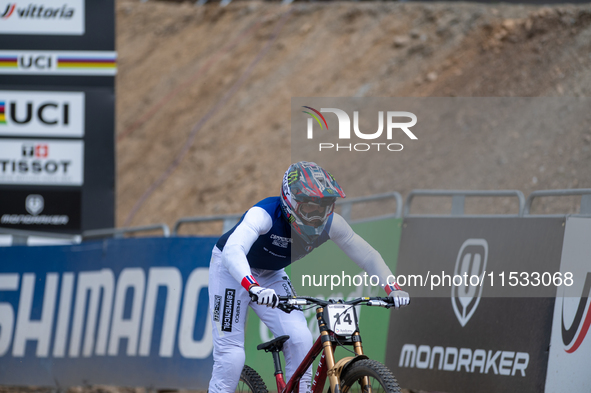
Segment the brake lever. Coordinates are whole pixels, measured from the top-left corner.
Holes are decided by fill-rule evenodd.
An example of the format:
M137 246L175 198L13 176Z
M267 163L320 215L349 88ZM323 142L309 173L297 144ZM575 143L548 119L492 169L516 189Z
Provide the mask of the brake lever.
M295 306L284 303L278 303L280 304L276 307L279 309L284 312L289 314L290 313L296 308Z

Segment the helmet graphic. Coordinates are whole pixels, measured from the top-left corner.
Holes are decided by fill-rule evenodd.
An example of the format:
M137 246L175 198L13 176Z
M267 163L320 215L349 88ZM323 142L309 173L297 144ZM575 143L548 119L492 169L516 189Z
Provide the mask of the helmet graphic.
M339 197L345 198L344 192L331 174L315 163L302 161L291 165L284 175L281 196L281 206L284 213L293 230L309 244L313 243L323 231L329 216L333 213L335 201Z

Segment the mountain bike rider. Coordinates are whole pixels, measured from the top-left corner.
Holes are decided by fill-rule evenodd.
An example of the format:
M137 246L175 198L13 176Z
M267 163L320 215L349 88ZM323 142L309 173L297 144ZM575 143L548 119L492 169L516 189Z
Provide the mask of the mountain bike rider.
M209 387L209 393L235 392L245 360L244 345L244 333L247 308L249 304L275 336L289 335L290 339L285 342L283 349L286 362L285 371L286 381L290 378L313 344L312 337L302 312L296 311L288 314L274 308L278 305L278 295L287 296L295 295L284 268L304 256L328 240L332 240L361 268L369 274L378 276L389 297L393 297L395 307L409 305L409 295L396 284L388 285L387 278L392 274L379 253L351 229L348 223L339 215L333 212L336 199L346 195L331 174L313 162L299 162L291 165L284 175L281 196L267 198L259 202L245 213L238 224L219 239L213 250L209 274L209 291L210 313L213 329L214 365ZM300 381L299 393L310 392L311 367ZM251 301L251 295L256 295L257 302Z

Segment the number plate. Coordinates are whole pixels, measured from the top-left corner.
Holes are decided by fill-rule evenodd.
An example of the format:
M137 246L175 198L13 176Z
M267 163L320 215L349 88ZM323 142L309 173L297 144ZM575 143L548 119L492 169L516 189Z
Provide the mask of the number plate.
M325 318L330 330L334 331L335 334L345 336L352 335L357 329L357 319L354 306L349 305L335 304L326 306L325 311Z

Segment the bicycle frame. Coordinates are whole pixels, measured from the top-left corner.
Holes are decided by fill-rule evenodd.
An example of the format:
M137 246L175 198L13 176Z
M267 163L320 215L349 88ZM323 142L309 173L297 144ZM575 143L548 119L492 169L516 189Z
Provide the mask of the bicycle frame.
M318 307L316 314L320 331L320 335L316 340L312 347L291 378L286 385L282 373L276 373L277 392L282 393L297 393L300 380L306 371L312 364L316 357L323 352L318 366L312 382L312 393L322 393L328 372L335 366L335 357L334 359L335 345L332 338L336 335L327 326L323 316L324 307ZM358 330L352 336L354 351L356 355L363 355L363 350ZM337 375L328 376L331 388L331 392L340 393L339 379ZM363 377L363 386L369 385L369 381L367 377Z

